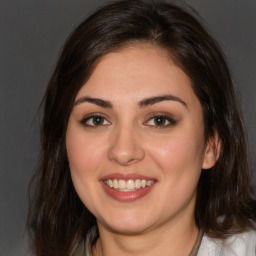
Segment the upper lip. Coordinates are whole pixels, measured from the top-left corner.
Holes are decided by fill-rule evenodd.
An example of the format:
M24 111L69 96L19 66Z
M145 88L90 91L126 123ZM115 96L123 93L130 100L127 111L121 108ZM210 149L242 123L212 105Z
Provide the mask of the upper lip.
M122 173L112 173L104 176L99 180L105 181L104 180L122 179L123 180L134 180L139 179L148 181L149 180L157 180L154 178L142 175L135 173L126 174Z

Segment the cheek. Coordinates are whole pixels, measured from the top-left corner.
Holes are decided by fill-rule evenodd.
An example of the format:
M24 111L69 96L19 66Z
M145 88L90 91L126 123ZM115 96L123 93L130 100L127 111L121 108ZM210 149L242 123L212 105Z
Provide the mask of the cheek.
M151 157L161 171L161 179L166 186L163 187L165 191L163 193L167 195L168 199L171 198L173 204L179 204L182 202L187 202L195 192L200 175L203 161L202 156L203 155L204 143L203 132L199 133L197 129L189 129L183 130L172 135L172 134L167 138L161 140L151 141L148 151Z
M179 208L181 208L188 204L195 193L199 178L201 173L202 161L203 141L194 136L195 137L186 136L182 135L181 137L177 135L164 140L152 143L148 151L150 152L150 156L153 161L161 171L160 181L162 182L161 191L162 195L166 195L159 199L159 204L166 205L167 201L169 206L169 211L176 210L172 207L175 205Z
M98 160L102 158L102 139L97 138L94 136L85 136L84 130L76 127L75 125L76 130L72 124L67 128L66 141L66 146L70 169L72 181L74 185L76 191L81 200L88 209L93 212L95 208L94 203L94 199L95 191L97 191L99 184L98 182L99 174L98 172L101 161Z
M89 175L93 170L97 169L97 167L100 163L99 159L102 159L102 154L104 142L103 143L102 138L98 138L95 136L85 136L84 132L77 130L74 132L67 130L66 143L67 151L71 172L79 173L84 176Z
M202 161L203 150L204 146L203 139L196 136L189 136L184 134L172 136L168 137L170 138L165 138L161 140L151 141L150 145L148 146L148 150L152 159L154 159L156 163L162 167L162 169L166 169L175 170L175 167L179 168L179 171L182 171L181 166L185 167L187 166L190 170L197 166L201 169Z

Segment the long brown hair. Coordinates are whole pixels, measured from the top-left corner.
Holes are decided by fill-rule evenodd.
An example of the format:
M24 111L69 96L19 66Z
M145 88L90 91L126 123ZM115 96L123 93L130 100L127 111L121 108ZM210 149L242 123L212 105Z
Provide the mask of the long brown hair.
M90 228L96 224L95 218L86 208L80 200L72 184L66 151L65 140L66 128L75 97L79 90L89 78L99 60L104 54L128 45L143 42L154 44L166 50L170 56L185 72L191 79L194 91L200 101L203 110L206 140L215 131L219 134L222 144L222 149L219 159L214 167L210 170L203 170L199 182L195 213L197 227L210 236L218 238L224 238L230 234L242 232L253 227L252 220L256 220L255 202L252 198L252 190L248 164L247 146L240 112L235 95L229 70L224 57L218 44L197 20L186 10L178 6L160 1L132 0L115 1L102 7L77 27L65 43L50 81L43 101L44 105L44 113L41 130L41 143L42 147L41 156L38 168L31 182L30 208L27 224L30 234L33 251L37 255L69 255L77 242L84 239Z

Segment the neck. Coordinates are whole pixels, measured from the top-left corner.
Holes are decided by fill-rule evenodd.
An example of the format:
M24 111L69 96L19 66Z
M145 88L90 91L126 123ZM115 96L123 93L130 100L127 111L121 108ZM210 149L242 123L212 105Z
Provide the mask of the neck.
M111 256L115 255L138 256L153 256L157 255L168 256L188 256L193 248L199 233L198 229L195 224L194 217L185 219L184 218L180 221L175 220L175 222L165 223L160 227L136 234L122 234L111 231L105 228L99 223L98 224L100 236L93 250L93 256Z

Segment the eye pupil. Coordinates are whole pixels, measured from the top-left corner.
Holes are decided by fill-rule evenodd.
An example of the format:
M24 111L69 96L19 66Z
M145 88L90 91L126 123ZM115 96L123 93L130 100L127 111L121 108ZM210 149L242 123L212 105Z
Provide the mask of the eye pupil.
M104 121L102 117L98 116L97 116L93 118L93 124L96 125L102 125Z
M156 117L154 121L155 123L155 125L161 125L165 124L165 119L162 117Z

